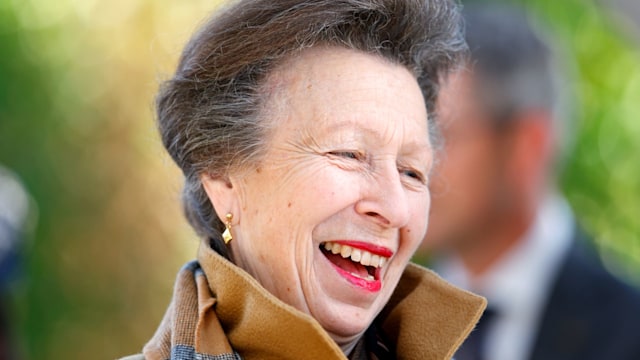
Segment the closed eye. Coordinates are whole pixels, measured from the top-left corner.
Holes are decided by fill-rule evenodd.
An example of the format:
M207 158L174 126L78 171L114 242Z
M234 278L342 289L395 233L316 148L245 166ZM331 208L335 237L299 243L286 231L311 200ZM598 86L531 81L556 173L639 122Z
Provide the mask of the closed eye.
M421 183L421 184L425 184L427 183L427 179L421 172L411 169L399 169L400 173L409 178L413 180L415 180Z
M329 155L347 159L359 160L363 160L365 158L365 154L359 151L345 150L340 150L338 151L333 151L326 153Z

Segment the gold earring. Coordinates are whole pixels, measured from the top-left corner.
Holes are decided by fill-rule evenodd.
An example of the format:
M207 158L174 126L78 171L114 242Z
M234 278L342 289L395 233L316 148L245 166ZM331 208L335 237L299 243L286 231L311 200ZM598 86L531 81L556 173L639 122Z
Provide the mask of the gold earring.
M233 216L231 213L227 213L226 216L226 221L225 223L226 229L223 233L222 236L225 243L226 244L228 244L233 238L230 230L232 226L231 223Z

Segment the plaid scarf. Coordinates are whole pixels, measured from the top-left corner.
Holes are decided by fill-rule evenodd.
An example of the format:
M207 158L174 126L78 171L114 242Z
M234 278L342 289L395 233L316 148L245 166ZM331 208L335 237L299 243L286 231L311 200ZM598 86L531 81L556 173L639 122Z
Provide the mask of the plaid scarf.
M143 351L146 359L161 360L239 360L243 359L231 347L218 319L213 311L216 302L209 289L205 274L195 260L184 266L179 272L175 286L173 299L157 332L152 340L145 347Z

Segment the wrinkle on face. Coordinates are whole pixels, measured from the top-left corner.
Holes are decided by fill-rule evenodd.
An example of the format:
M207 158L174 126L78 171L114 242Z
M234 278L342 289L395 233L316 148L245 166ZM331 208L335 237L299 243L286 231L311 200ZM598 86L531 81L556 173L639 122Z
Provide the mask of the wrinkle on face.
M408 176L403 169L410 168L427 176L433 161L424 102L417 83L408 70L379 58L348 49L311 49L279 68L267 82L270 91L264 113L270 116L272 131L266 151L258 169L231 178L242 211L231 245L238 256L237 264L257 279L266 289L286 303L314 317L340 345L353 341L368 327L390 297L405 267L425 233L430 199L427 184ZM382 290L375 294L363 293L339 277L319 248L323 242L351 239L389 248L395 253L384 270ZM392 225L380 221L360 208L377 212L398 222ZM396 206L402 206L406 211L398 214ZM355 158L342 152L357 152Z

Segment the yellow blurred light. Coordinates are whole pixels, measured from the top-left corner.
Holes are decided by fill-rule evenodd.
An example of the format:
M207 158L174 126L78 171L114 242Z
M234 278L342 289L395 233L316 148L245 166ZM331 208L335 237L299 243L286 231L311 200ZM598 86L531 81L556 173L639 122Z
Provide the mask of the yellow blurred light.
M13 0L12 2L14 11L21 26L26 29L40 29L56 25L64 21L71 13L71 0L58 0L54 1L42 0Z
M82 22L91 27L98 28L110 28L118 26L126 21L139 9L144 1L138 0L71 0L75 12Z

